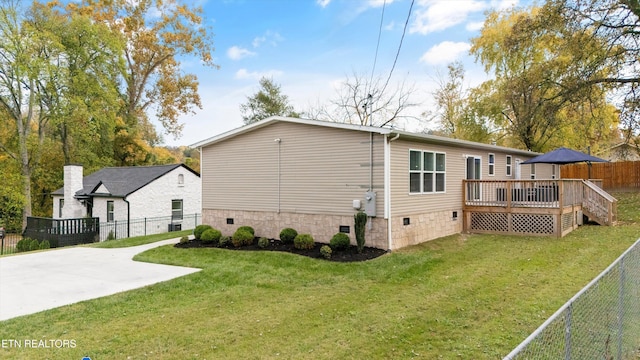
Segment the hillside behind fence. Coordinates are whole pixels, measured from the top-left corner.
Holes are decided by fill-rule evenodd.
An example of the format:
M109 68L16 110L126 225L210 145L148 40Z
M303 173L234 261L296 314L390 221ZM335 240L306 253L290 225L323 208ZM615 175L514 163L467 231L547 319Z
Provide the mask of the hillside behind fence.
M609 191L624 191L640 189L640 161L623 161L621 162L595 163L588 164L584 163L562 165L560 170L561 178L566 179L603 179L603 189Z

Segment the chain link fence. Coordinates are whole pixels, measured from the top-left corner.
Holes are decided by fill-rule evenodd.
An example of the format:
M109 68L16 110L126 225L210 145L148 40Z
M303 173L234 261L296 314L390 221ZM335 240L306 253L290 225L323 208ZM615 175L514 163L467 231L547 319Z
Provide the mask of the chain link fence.
M613 263L564 305L513 351L504 358L505 360L520 359L590 359L617 360L640 359L640 239Z

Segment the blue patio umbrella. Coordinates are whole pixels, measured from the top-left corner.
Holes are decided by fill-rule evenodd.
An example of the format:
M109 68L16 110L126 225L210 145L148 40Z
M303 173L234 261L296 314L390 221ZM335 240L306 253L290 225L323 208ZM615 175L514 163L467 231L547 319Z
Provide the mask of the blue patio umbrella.
M590 163L593 162L609 162L606 160L593 156L574 150L562 147L538 156L523 162L521 164L547 163L550 164L566 164L584 162Z

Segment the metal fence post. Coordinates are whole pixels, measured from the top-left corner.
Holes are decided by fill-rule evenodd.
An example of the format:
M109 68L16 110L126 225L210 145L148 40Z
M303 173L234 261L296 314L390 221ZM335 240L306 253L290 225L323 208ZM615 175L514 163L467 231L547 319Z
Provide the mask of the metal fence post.
M567 309L567 312L565 318L565 354L564 359L566 360L570 360L571 358L571 342L572 310L573 304L570 304Z
M619 291L618 314L618 346L617 359L622 360L623 344L623 340L624 306L624 300L625 278L624 261L624 257L620 259L619 270L620 275L619 278Z

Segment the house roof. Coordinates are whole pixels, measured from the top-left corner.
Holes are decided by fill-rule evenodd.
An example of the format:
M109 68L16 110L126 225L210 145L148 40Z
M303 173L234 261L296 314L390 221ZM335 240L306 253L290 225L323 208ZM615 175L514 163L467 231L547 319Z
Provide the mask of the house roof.
M83 178L83 189L75 193L77 197L84 197L106 195L117 197L125 197L145 186L164 175L177 168L184 167L199 177L199 174L183 164L172 164L170 165L148 166L116 167L110 167L104 168L84 177ZM53 192L52 195L64 195L64 187ZM105 193L99 190L104 186L109 192Z
M273 116L263 120L222 133L191 145L191 147L200 148L224 141L251 131L280 122L293 123L342 129L367 132L388 135L392 137L398 136L399 138L414 141L425 142L452 146L492 151L503 151L526 156L536 156L540 153L481 143L421 133L417 133L402 131L387 127L380 127L339 123L308 119Z

